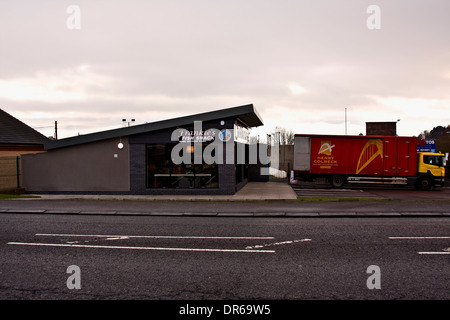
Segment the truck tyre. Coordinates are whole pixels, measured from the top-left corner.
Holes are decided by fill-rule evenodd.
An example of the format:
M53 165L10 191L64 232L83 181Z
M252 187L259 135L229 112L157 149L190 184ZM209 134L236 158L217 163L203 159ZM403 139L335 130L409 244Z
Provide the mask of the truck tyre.
M330 179L330 183L333 188L342 188L346 181L346 179L341 175L332 175Z
M426 176L420 178L417 183L417 189L418 189L426 191L431 190L433 186L433 182L431 178Z

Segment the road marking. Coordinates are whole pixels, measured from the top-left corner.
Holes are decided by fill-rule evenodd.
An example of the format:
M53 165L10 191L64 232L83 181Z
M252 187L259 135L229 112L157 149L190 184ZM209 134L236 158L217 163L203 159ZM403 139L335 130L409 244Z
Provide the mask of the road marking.
M37 246L61 247L84 248L114 249L144 250L170 251L185 251L208 252L218 252L241 253L275 253L275 250L255 250L233 249L222 249L190 248L175 248L153 247L112 246L92 245L68 244L63 244L41 243L34 243L12 242L8 242L9 245Z
M440 239L450 239L450 236L411 236L409 237L389 237L389 239L396 240L405 240L403 239L410 240L421 240ZM443 251L439 252L417 252L418 254L425 255L445 255L450 254L450 248L445 248L447 249L443 249Z
M450 239L450 236L416 236L413 236L409 237L389 237L389 239L397 240L406 239Z
M246 249L254 249L266 247L273 246L278 246L288 244L311 241L311 239L302 239L300 240L294 240L279 242L271 243L260 245L251 246L247 246Z
M273 237L234 237L230 236L226 237L208 236L164 236L152 235L144 236L122 235L94 235L72 234L36 234L36 236L43 236L66 237L90 237L111 238L107 240L115 240L131 238L138 238L161 239L203 239L226 240L269 240L276 239Z
M418 254L425 255L445 255L450 254L450 252L443 251L441 252L418 252Z

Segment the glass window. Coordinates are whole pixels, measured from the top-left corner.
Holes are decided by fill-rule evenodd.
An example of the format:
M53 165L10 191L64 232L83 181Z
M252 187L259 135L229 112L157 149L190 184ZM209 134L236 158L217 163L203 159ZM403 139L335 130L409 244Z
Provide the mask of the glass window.
M148 144L146 156L147 176L147 188L218 188L218 168L217 164L207 165L209 164L194 164L194 149L192 149L191 156L191 162L178 165L174 164L171 160L171 154L172 148L177 144ZM207 144L202 144L202 155L204 149Z
M427 164L431 165L440 166L440 167L444 165L444 157L442 156L436 156L424 155L424 163Z

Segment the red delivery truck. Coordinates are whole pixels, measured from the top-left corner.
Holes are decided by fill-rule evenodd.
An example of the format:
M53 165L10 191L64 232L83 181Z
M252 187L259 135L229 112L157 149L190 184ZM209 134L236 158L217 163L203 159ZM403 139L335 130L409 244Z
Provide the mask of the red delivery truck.
M348 183L371 183L413 185L418 189L429 190L434 187L443 187L445 178L444 155L440 153L417 152L417 147L424 141L415 137L383 136L312 135L296 134L294 145L294 180L313 181L318 178L326 178L334 188L339 188Z

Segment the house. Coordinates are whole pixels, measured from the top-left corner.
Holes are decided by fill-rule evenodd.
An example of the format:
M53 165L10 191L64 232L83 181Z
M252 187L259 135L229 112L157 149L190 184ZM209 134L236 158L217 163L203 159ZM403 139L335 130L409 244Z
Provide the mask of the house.
M34 153L45 152L44 144L50 140L40 133L4 111L0 108L0 192L14 192L21 188L21 181L22 177L21 170L21 156L25 154Z
M44 144L50 140L40 133L1 109L0 110L0 157L13 156L18 156L23 154L41 152L45 152Z

